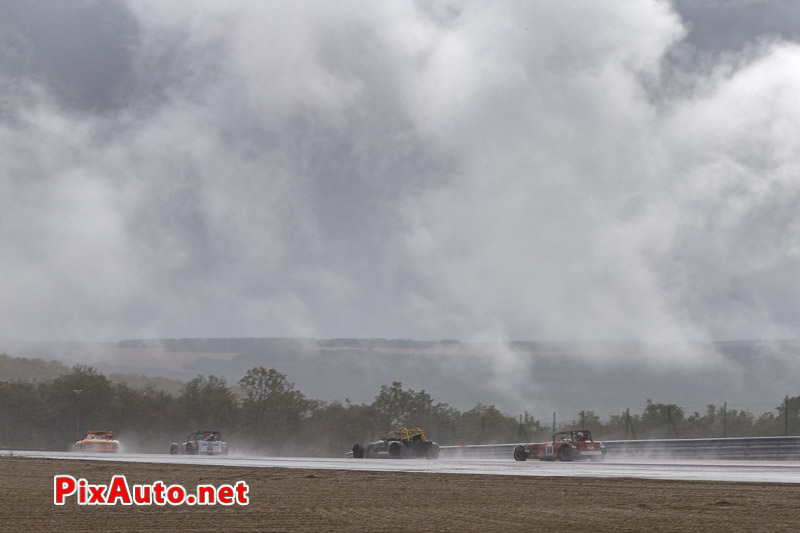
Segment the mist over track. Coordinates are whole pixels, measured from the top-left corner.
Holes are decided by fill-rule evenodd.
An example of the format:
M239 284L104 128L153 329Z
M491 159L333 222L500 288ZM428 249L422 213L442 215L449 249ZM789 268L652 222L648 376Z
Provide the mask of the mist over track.
M705 481L777 483L800 483L800 461L735 461L713 460L652 460L646 459L628 460L623 458L609 459L603 463L580 462L569 463L528 461L516 462L509 456L508 460L475 458L463 459L442 459L434 461L377 459L359 460L345 458L261 457L231 455L226 457L212 456L180 456L163 454L101 454L47 451L12 451L15 456L70 460L112 461L134 463L204 465L301 469L456 474L474 474L516 476L600 478L622 478ZM9 455L8 450L1 455Z

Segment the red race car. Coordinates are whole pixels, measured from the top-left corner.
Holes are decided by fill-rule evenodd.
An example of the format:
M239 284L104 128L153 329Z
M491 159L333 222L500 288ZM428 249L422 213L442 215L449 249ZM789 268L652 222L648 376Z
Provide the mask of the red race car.
M569 461L587 459L595 461L602 461L607 453L604 443L593 441L590 431L585 430L559 432L555 434L552 441L540 443L534 443L516 446L514 450L514 459L518 461L524 461L531 457L540 460L554 460Z

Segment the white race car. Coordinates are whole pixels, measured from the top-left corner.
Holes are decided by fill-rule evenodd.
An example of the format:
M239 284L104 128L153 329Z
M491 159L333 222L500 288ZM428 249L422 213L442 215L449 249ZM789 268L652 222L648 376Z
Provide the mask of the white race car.
M172 443L170 447L170 454L177 454L181 453L191 455L200 454L223 455L227 455L228 451L228 446L227 442L222 441L219 431L197 431L188 435L185 442L179 445L178 443Z

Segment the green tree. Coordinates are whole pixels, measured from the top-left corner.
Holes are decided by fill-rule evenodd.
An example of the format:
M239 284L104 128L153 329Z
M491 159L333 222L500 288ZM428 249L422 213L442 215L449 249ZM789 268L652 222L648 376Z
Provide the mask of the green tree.
M680 436L684 427L684 412L682 408L674 404L653 403L652 399L647 399L647 405L643 413L639 422L642 428L642 434L647 436L647 438L675 438ZM639 435L641 439L643 435Z
M727 428L726 435L729 437L749 437L758 436L755 429L756 417L747 411L732 409L727 411Z
M217 430L224 434L234 429L234 422L237 417L238 403L234 394L226 384L225 380L212 375L207 377L199 375L185 384L177 401L177 406L183 422L180 427L186 433L200 429Z
M579 411L579 418L571 429L586 429L592 432L596 432L601 429L602 425L600 421L600 417L593 411Z
M183 433L175 430L180 425L180 412L176 405L178 400L165 392L151 387L141 390L131 388L124 384L114 384L114 392L118 399L121 406L116 424L108 428L113 430L120 441L124 451L163 453L168 449L169 443L180 439Z
M611 415L609 421L603 425L601 430L592 433L594 438L599 439L611 440L634 439L638 437L642 429L640 415L630 415L627 411L616 415Z
M320 403L309 400L288 381L285 375L273 369L259 367L248 370L246 374L239 382L244 394L242 406L243 417L252 440L252 445L259 449L268 449L273 453L279 453L293 445L304 421Z
M692 413L686 420L686 430L682 437L687 438L700 438L721 437L725 429L723 420L724 416L722 407L717 408L714 404L709 404L706 409L706 413L702 415L698 412Z
M50 433L47 425L48 413L52 406L45 404L36 383L16 381L12 382L0 382L0 448L33 448L45 449L50 448Z
M474 407L461 415L459 421L459 436L461 440L471 444L486 444L516 442L519 423L515 418L503 414L493 405L488 406L479 403Z
M50 407L43 420L51 432L47 443L56 449L67 447L88 430L112 429L117 422L120 403L109 380L92 367L81 365L75 365L72 372L39 385L39 391L44 402Z
M410 427L424 426L433 427L438 426L442 417L447 417L449 407L442 403L435 403L429 394L422 390L418 392L410 389L404 390L401 382L393 382L391 386L383 385L372 406L377 411L379 418L379 423L390 429L403 426Z
M785 418L782 416L776 416L776 414L772 412L767 412L759 416L754 423L754 430L755 436L779 436L784 434L785 424Z
M358 443L362 444L376 440L384 435L386 430L379 426L377 412L371 405L361 404L353 404L347 399L344 404L337 402L317 405L304 425L303 433L304 453L315 455L341 455L350 450L354 444Z

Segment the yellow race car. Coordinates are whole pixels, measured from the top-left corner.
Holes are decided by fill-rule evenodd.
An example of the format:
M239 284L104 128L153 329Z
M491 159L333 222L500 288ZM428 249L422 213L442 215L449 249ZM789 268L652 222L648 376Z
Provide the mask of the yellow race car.
M390 431L382 439L363 446L359 444L354 445L352 449L352 458L382 458L386 457L395 459L406 458L416 458L437 459L439 455L439 444L428 439L424 430L418 427L411 429L402 427Z

